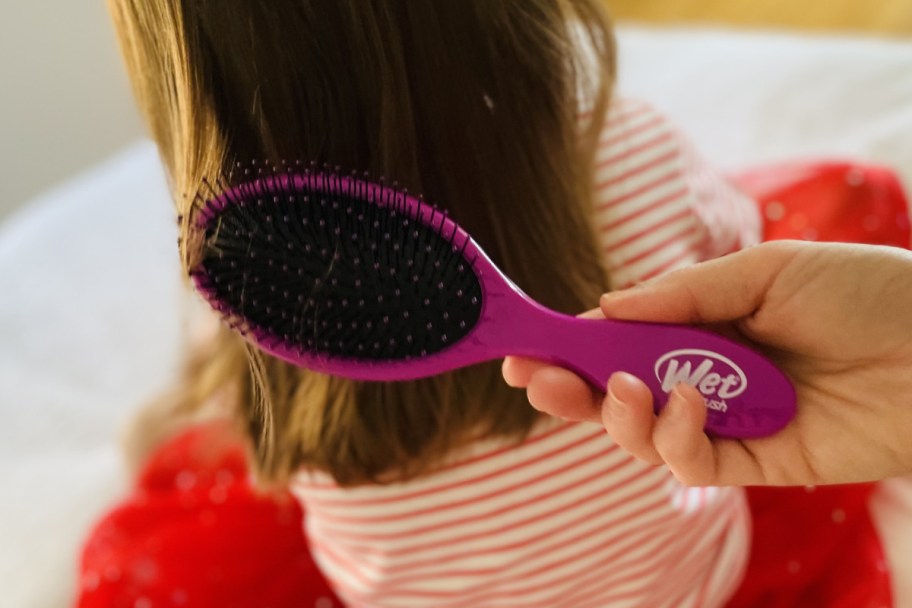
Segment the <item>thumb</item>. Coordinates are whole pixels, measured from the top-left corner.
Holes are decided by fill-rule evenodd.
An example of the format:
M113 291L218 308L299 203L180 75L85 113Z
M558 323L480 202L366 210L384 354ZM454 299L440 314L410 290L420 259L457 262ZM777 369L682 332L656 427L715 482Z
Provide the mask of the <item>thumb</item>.
M606 318L667 323L704 324L736 320L759 310L769 289L780 271L797 253L798 244L785 242L775 242L761 245L711 261L676 271L641 284L633 288L603 295L600 302L602 311Z

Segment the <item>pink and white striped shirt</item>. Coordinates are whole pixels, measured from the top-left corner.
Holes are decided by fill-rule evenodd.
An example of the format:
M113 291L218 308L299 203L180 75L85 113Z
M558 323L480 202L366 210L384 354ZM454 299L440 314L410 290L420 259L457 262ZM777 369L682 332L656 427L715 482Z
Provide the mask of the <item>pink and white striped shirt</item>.
M499 440L482 441L452 456L447 465L434 475L400 484L341 489L324 473L300 472L291 488L306 510L306 527L315 559L342 599L350 606L455 608L491 606L516 607L700 607L721 605L739 584L749 544L749 517L742 493L736 489L683 488L666 469L642 464L624 453L597 426L546 419L518 446ZM670 124L647 105L632 101L615 102L597 154L597 220L602 248L616 288L754 243L759 235L759 219L752 204L700 161Z

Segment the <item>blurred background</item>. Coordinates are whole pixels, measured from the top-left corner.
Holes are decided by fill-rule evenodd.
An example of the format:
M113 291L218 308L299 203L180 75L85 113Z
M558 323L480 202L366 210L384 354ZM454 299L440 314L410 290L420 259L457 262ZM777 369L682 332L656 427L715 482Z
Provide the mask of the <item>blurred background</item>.
M31 198L80 171L99 162L142 135L142 128L133 104L104 0L83 1L5 2L4 18L0 20L0 73L3 83L0 96L0 165L3 169L0 184L0 222Z
M103 0L84 2L8 2L0 28L0 72L5 83L0 101L0 164L3 168L0 183L0 223L29 200L143 136L143 130L133 104ZM618 20L708 23L837 31L907 37L912 35L912 0L807 0L798 3L793 0L605 0Z
M662 22L695 22L757 27L762 26L793 29L807 29L906 36L912 35L912 3L907 0L805 0L801 3L790 0L605 0L608 6L618 18Z

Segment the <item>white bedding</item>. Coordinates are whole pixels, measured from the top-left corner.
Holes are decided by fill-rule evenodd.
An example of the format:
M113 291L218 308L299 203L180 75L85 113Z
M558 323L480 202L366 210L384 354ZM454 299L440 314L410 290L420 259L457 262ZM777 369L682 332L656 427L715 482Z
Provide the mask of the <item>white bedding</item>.
M187 299L179 280L169 199L154 150L149 143L139 143L110 162L46 195L0 229L0 452L0 607L47 608L67 605L73 589L76 551L89 523L125 486L116 438L121 425L139 404L169 383L181 348L181 320ZM685 127L708 156L727 169L737 169L753 163L806 156L838 155L871 159L891 164L912 184L912 44L871 40L799 37L790 35L731 33L711 30L626 28L621 31L621 91L653 102ZM903 606L912 606L912 482L895 482L877 503L881 522L890 529L889 546L896 571Z

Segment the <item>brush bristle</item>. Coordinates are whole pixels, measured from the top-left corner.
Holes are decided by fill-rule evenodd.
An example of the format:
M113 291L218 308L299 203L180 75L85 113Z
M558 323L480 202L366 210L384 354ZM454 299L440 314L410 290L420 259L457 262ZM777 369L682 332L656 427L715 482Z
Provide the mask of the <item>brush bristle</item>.
M482 308L482 288L470 261L462 256L468 237L461 240L444 230L444 216L435 211L429 217L419 211L421 204L401 190L334 173L303 174L269 170L265 177L261 168L238 185L214 187L208 196L201 196L206 240L201 264L193 274L210 303L255 341L272 347L278 344L304 354L370 361L395 361L434 354L461 340L477 324Z

